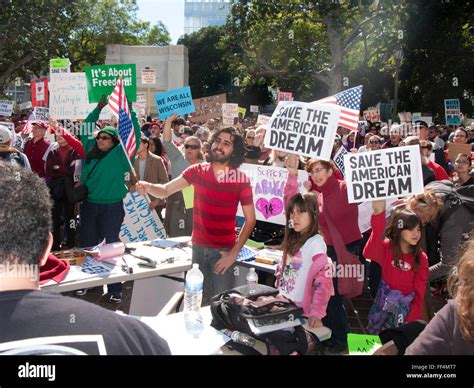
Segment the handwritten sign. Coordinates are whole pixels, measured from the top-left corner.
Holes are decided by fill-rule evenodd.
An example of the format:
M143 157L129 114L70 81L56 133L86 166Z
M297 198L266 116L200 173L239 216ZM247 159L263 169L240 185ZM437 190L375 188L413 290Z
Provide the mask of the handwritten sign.
M284 189L288 175L288 170L284 168L268 166L262 166L244 163L239 168L249 179L252 187L254 204L256 212L256 216L257 220L283 225L286 223L284 197ZM304 191L303 183L308 180L308 175L306 171L298 170L298 186L300 192ZM238 216L243 216L242 207L239 205L237 213Z
M332 150L340 113L340 108L336 106L320 104L299 102L289 102L285 101L279 103L272 116L270 121L266 126L267 130L265 136L264 143L268 148L321 159L326 160L330 160Z
M238 104L232 103L225 103L227 104L222 104L222 110L223 124L226 125L233 125L234 123L234 118L238 117L238 108L239 110Z
M349 355L372 355L376 350L382 346L382 342L378 336L374 335L357 334L349 333L348 336L348 345Z
M446 125L460 125L461 123L461 118L460 103L459 99L445 99L444 101L445 111L445 115Z
M120 240L125 243L153 240L159 238L166 238L166 232L156 212L149 209L149 202L147 202L143 196L135 192L129 192L123 202L125 212L125 216L120 231Z
M222 116L222 104L226 104L226 93L223 94L215 95L201 98L193 100L195 108L195 112L192 116L192 121L205 121L214 118Z
M354 154L354 153L347 154L344 159L345 173L345 179L347 183L349 203L353 203L391 198L395 198L423 193L424 190L419 146L415 145Z
M141 83L145 85L152 85L156 84L156 70L154 69L142 69L141 72Z
M47 124L49 121L49 108L42 107L36 106L33 111L34 116L36 120L41 120L46 122Z
M185 87L158 94L155 95L156 101L158 108L158 112L160 120L163 120L175 113L178 115L183 115L194 112L195 110L192 98L190 86Z

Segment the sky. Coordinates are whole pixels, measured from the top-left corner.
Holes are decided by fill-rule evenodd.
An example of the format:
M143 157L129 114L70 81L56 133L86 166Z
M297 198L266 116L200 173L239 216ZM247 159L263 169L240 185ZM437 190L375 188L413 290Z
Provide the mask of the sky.
M148 21L153 24L160 20L165 24L170 34L172 44L176 44L180 36L184 34L184 0L137 0L138 10L137 14L138 18L144 21Z

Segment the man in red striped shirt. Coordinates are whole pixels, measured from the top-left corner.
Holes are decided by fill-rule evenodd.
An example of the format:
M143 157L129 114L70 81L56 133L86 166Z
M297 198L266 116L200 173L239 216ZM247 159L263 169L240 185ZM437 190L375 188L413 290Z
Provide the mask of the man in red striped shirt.
M250 235L256 221L252 190L248 177L237 169L244 162L245 152L245 144L242 137L235 128L229 127L217 131L212 137L210 144L210 163L195 164L187 168L179 177L164 185L156 184L140 181L136 186L137 191L142 194L146 192L156 197L164 198L190 185L194 185L194 222L192 238L193 246L193 263L198 263L200 268L204 275L204 292L203 298L205 303L213 296L234 286L234 273L235 261L240 250ZM242 205L245 221L238 238L236 240L235 225L237 208L239 201Z

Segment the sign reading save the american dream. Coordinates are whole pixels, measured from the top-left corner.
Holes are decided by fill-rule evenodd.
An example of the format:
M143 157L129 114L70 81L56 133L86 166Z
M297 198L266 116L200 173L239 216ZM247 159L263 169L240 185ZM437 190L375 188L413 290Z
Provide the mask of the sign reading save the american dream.
M284 190L288 176L288 170L285 168L247 164L242 164L239 168L249 179L252 187L254 204L256 211L256 216L257 220L283 225L285 225L286 220L285 215ZM305 191L303 187L303 183L308 180L308 175L306 171L298 170L298 190L301 192ZM237 213L238 216L243 216L242 207L239 205Z
M296 154L326 160L330 160L332 150L340 113L340 108L334 105L284 101L279 103L266 127L267 129L264 141L265 146L271 149L290 152Z

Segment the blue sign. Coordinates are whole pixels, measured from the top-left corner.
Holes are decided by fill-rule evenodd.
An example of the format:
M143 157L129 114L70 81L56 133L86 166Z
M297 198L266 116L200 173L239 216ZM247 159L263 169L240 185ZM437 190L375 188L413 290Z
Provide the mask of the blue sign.
M461 119L460 104L459 99L445 99L444 102L445 107L445 111L446 125L460 125L461 123Z
M158 108L158 112L160 120L163 120L175 113L178 115L182 115L190 113L195 112L194 104L192 98L190 87L186 85L186 87L181 88L155 95L156 100Z

